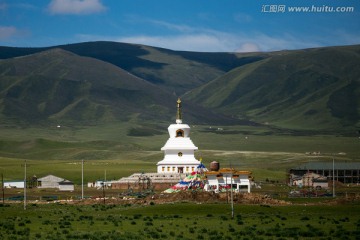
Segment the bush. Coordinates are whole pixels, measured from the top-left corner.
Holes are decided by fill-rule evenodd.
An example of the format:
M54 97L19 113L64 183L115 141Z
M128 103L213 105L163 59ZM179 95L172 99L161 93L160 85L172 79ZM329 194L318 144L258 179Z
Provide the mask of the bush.
M146 222L145 225L148 226L153 226L153 223L151 222Z
M228 217L223 215L219 217L221 218L219 219L226 221L228 220Z

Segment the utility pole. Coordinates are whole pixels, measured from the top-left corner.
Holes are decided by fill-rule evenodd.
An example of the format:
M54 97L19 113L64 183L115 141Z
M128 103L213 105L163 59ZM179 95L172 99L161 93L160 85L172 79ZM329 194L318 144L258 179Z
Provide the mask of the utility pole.
M333 197L335 197L335 166L334 157L333 160Z
M234 169L232 167L231 160L230 163L230 167L231 173L230 177L231 175L230 184L230 190L231 206L231 217L233 220L234 216L234 210L233 195L233 177Z
M2 202L4 205L4 196L5 198L4 189L4 181L3 174L1 175L2 177Z
M26 177L27 179L27 172L26 174L27 168L27 163L25 159L24 168L24 210L26 210L26 194L27 182Z
M226 180L225 178L226 182L225 180L226 192L226 197L227 205L229 203L229 199L228 188L228 184L227 179L228 181L228 176L226 173Z
M233 220L234 216L234 210L233 195L233 171L231 168L231 189L230 187L231 195L231 217Z
M105 169L104 174L103 189L104 204L104 206L106 202L104 201L106 201L105 198L105 190L106 184L105 186L106 180L106 171Z
M106 204L105 195L105 182L103 182L103 204L105 205Z
M81 198L83 201L84 197L84 184L83 180L84 176L84 160L82 160L82 186L81 184L82 190L82 194Z

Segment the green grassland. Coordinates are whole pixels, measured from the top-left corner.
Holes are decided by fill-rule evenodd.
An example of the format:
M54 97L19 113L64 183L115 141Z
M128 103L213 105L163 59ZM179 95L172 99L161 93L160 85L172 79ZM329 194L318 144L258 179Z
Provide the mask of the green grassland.
M155 204L151 202L147 205L128 204L122 205L89 205L35 204L29 205L25 211L22 204L0 205L0 228L2 239L358 239L360 232L360 205L356 203L337 206L299 205L280 206L258 205L234 205L234 218L231 217L231 208L229 204L194 204L190 203L164 204Z
M4 176L4 180L23 179L23 163L27 159L28 175L41 177L50 174L61 176L79 184L81 179L81 160L84 160L85 181L93 181L103 178L105 171L108 179L118 179L136 172L156 172L156 163L164 157L160 149L168 139L167 128L168 124L159 124L154 131L154 136L147 131L145 136L129 136L129 131L135 127L140 128L132 123L117 124L113 124L72 128L67 126L58 127L28 128L1 128L0 151L0 171ZM353 161L360 161L359 154L360 139L356 136L342 136L320 135L305 136L284 132L277 132L267 127L235 126L212 126L196 125L192 127L191 139L199 149L196 153L197 158L202 157L204 163L208 166L210 162L216 161L220 162L221 167L233 167L237 169L252 171L256 180L270 179L284 181L287 169L309 161L330 161L334 158L336 162ZM307 155L306 152L320 152L321 155Z
M84 159L84 183L101 179L118 179L136 172L156 172L156 162L162 159L163 153L159 150L169 138L166 129L169 123L160 123L154 127L146 124L140 126L133 122L82 127L55 126L24 128L1 127L0 148L0 172L6 180L23 179L25 159L27 166L27 177L35 175L39 177L51 174L71 180L76 184L74 192L59 192L43 189L29 189L27 209L23 211L23 204L0 204L0 225L1 239L346 239L357 239L360 229L360 206L357 200L334 205L326 203L326 200L314 198L292 199L285 197L290 189L284 185L287 169L305 162L314 161L359 161L359 140L358 136L308 135L271 129L265 126L225 126L191 125L191 139L199 149L195 154L208 166L211 161L219 161L222 167L233 167L240 170L251 170L256 181L275 180L279 185L263 184L261 189L252 189L255 193L278 194L277 198L289 201L294 204L280 206L235 204L235 214L232 220L230 204L221 203L216 204L181 202L170 204L160 204L148 201L141 204L101 204L79 205L51 203L37 204L33 202L41 196L58 196L62 199L77 199L81 194L81 163ZM23 196L23 190L5 189L5 198L12 196ZM85 196L102 196L102 190L85 188ZM360 191L355 187L337 190L339 200L349 192ZM116 197L122 192L108 189L105 196ZM321 152L321 155L307 155L306 152Z

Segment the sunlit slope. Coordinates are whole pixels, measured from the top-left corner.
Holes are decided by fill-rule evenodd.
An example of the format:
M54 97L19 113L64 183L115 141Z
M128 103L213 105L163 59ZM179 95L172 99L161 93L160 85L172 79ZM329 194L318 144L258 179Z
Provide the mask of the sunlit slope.
M126 122L133 120L144 126L144 121L156 124L162 121L168 122L175 117L177 95L155 84L140 78L112 64L93 58L80 56L62 49L52 49L42 52L0 61L0 106L1 122L5 121L10 124L25 123L47 123L51 122L60 123L65 121L70 122L74 126L80 126L84 124L101 124L114 121ZM230 123L234 121L219 114L214 114L210 111L187 102L184 105L184 115L187 120L197 124L209 122Z
M24 48L0 47L0 59L5 59L22 56L34 53L45 51L49 49L58 48L74 53L80 56L89 57L110 63L160 87L179 96L183 93L210 81L222 75L226 72L233 68L265 58L267 54L210 53L177 51L135 44L98 41L100 42L88 42L64 45L54 46L46 48Z
M360 101L360 46L350 46L346 47L336 47L274 53L270 58L234 69L223 76L186 94L185 100L197 102L206 107L214 109L220 113L224 113L241 118L250 119L261 123L294 129L332 129L340 130L344 127L354 128L359 127Z
M31 55L0 61L0 108L2 115L11 118L21 119L30 122L45 120L67 120L89 122L112 120L128 120L134 113L145 116L154 114L153 109L166 112L170 106L164 99L170 99L174 97L150 83L132 75L125 71L111 64L91 58L82 57L60 49L53 49Z

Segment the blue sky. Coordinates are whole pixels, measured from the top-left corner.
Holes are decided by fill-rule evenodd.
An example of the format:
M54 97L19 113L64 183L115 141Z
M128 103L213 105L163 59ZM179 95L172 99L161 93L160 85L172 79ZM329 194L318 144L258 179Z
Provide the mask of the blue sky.
M177 50L219 52L235 52L268 51L342 45L360 44L360 0L355 0L31 0L0 0L0 46L39 47L90 41L113 41L143 44Z

